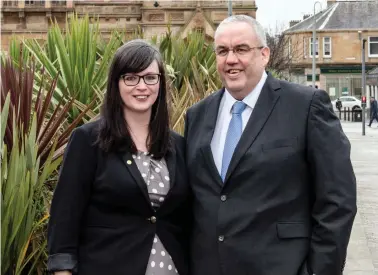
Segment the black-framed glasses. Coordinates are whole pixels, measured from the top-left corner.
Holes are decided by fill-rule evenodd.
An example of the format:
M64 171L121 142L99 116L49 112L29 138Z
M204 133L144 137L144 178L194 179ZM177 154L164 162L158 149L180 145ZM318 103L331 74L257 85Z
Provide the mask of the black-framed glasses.
M126 74L121 76L126 86L135 86L139 84L141 78L143 78L144 83L147 85L154 85L158 83L160 78L160 73L158 74L148 74L143 76Z
M231 50L235 55L239 56L243 56L248 54L251 51L255 49L263 49L264 47L265 46L250 47L247 45L240 45L231 49L224 47L218 47L214 50L216 54L216 55L224 57L228 55Z

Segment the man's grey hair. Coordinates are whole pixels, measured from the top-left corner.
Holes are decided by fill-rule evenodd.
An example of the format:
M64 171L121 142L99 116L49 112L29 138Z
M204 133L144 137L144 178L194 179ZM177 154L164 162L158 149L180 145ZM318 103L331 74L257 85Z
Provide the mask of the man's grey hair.
M249 16L245 15L234 15L225 19L220 23L215 32L214 37L214 39L222 26L228 23L239 22L244 22L249 24L253 29L257 37L257 38L263 47L267 47L267 43L265 31L264 30L260 23L253 18Z

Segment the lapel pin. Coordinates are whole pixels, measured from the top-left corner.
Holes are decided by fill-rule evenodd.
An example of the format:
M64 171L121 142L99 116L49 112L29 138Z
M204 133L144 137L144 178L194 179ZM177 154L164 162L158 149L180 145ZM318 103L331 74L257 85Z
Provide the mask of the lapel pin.
M127 160L127 164L130 165L132 164L132 161L131 160Z

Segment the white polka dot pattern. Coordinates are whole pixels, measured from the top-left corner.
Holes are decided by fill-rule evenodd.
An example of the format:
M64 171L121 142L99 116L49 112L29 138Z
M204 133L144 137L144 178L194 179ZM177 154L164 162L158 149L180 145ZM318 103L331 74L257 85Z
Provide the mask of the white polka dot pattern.
M138 152L137 155L132 155L143 179L146 183L152 207L155 211L163 203L170 188L170 182L168 169L165 160L158 161L153 159L146 152ZM153 240L152 247L145 275L176 275L178 272L171 257L156 234Z

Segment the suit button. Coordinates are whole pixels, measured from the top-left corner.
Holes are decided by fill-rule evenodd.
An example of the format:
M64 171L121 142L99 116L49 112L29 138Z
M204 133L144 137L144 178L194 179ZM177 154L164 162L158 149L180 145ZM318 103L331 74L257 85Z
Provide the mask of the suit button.
M153 216L150 218L150 222L154 224L155 222L156 224L157 218L154 216Z
M219 241L222 242L224 241L224 236L222 235L221 234L218 238Z
M222 195L221 198L222 203L223 202L227 200L227 196L226 195Z

